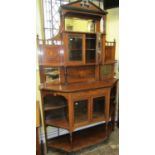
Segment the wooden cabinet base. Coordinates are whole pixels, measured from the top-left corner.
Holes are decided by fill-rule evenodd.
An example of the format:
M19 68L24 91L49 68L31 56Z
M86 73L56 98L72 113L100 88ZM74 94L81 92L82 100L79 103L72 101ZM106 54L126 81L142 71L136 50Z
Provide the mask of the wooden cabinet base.
M67 152L72 152L77 151L82 149L93 145L96 144L100 143L107 139L110 134L112 130L111 125L108 126L108 129L106 133L106 125L104 124L103 124L93 127L78 131L74 132L72 136L72 144L70 140L70 135L68 134L64 135L48 140L48 145L47 143L48 148L52 148L60 150Z

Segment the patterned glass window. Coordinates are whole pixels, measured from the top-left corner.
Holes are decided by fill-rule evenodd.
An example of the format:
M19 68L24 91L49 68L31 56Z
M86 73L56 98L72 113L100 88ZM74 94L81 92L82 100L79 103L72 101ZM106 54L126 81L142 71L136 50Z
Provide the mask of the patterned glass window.
M59 31L60 22L60 18L59 9L61 5L67 4L71 2L78 1L76 0L43 0L44 19L44 27L45 39L49 39L55 36ZM89 0L94 3L100 7L103 8L103 5L100 4L104 4L100 1L102 0Z

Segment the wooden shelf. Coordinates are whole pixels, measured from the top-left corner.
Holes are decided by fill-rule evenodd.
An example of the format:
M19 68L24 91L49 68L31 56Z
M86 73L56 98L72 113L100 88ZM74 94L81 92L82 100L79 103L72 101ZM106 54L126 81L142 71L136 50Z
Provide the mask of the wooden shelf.
M64 104L59 105L61 104L57 105L59 104L45 104L44 109L44 111L54 110L59 109L66 107L66 105Z
M107 61L103 63L106 65L109 64L115 64L117 62L113 61Z
M82 51L82 47L81 49L72 48L69 48L69 50L74 51Z
M64 118L60 118L58 119L57 117L56 119L52 119L48 120L45 121L46 125L57 127L67 129L69 129L69 125L68 121Z
M104 141L107 137L105 129L105 125L103 124L93 127L77 131L73 133L73 141L71 145L71 142L69 140L69 134L63 135L50 140L48 140L48 142L47 146L53 148L61 150L68 152L77 151L86 147L92 146L92 145L100 143ZM112 130L110 125L108 129L108 134L110 134Z
M119 79L111 78L113 79L109 79L102 81L104 80L100 81L96 81L90 82L81 83L83 82L76 84L78 83L75 83L67 85L53 85L49 83L43 83L41 86L40 84L40 89L43 90L49 90L63 92L75 92L80 91L93 89L92 90L99 88L97 89L102 88L109 87L115 84L118 80Z
M86 51L96 51L96 49L86 49Z
M96 40L96 38L92 38L86 37L86 39L92 39Z

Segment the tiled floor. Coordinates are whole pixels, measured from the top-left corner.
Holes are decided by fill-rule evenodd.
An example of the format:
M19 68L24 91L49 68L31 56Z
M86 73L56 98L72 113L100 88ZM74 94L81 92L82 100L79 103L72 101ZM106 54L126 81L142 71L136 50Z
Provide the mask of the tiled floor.
M114 132L113 132L109 138L109 139L104 142L100 144L96 145L93 146L85 149L82 149L82 150L75 153L73 154L76 155L119 155L119 132L117 128L116 128ZM68 155L68 154L52 150L51 149L47 155Z

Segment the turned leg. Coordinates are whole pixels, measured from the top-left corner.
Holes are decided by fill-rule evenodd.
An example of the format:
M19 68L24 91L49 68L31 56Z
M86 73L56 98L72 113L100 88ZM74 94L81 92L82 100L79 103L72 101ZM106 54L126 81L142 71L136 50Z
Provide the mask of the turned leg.
M106 123L106 137L109 137L109 134L108 123Z

